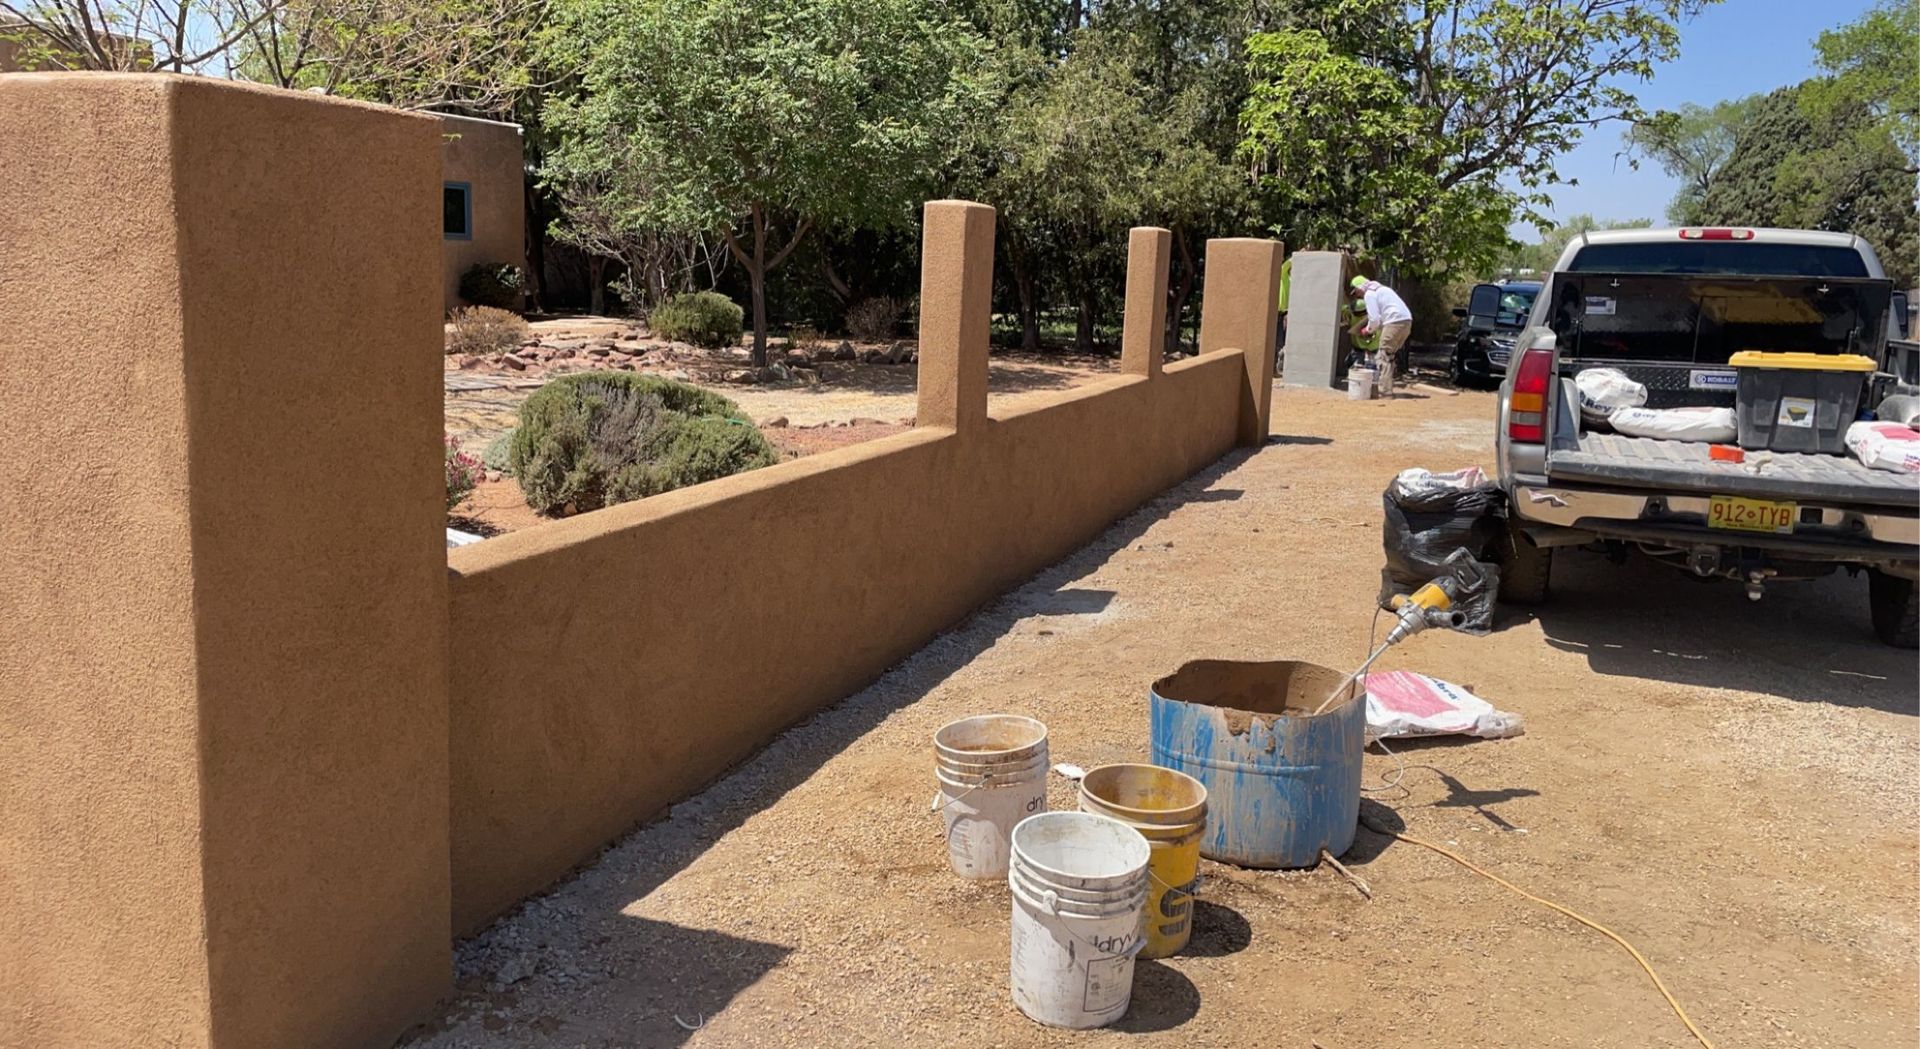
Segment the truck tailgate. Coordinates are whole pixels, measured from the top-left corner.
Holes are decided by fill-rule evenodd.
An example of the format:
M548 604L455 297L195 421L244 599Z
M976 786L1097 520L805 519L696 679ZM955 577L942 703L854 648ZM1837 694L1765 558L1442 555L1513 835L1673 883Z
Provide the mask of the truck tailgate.
M1550 481L1659 489L1663 491L1819 501L1842 504L1920 508L1920 476L1870 469L1848 456L1794 453L1747 453L1750 460L1764 454L1773 458L1756 474L1745 466L1712 461L1706 444L1586 432L1578 437L1576 445L1556 447L1548 457L1547 472Z

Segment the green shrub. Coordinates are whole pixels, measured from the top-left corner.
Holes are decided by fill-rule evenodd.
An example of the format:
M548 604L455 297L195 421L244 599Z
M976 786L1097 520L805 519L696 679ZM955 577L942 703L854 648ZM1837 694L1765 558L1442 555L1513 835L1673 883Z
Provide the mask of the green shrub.
M691 385L648 375L613 372L588 372L561 377L540 388L522 406L509 445L510 466L530 506L545 515L584 512L761 467L778 461L773 448L731 400Z
M713 348L738 344L743 331L743 309L724 295L710 291L678 295L652 310L648 318L649 329L656 337Z
M514 431L508 430L495 438L486 445L481 454L481 462L487 469L504 472L511 472L511 444Z
M510 310L519 308L525 285L525 275L519 267L508 263L490 263L471 266L462 275L459 286L459 296L474 305Z
M504 353L517 348L531 336L530 327L524 319L509 311L491 307L475 306L458 309L453 313L445 347L445 353L487 354Z

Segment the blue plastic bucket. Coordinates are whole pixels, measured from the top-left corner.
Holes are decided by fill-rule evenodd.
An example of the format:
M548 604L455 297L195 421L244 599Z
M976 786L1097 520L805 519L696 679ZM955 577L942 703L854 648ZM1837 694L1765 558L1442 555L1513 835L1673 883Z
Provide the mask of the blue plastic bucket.
M1358 686L1320 715L1312 714L1345 675L1312 663L1199 660L1154 683L1150 695L1152 761L1198 779L1208 789L1209 813L1199 851L1209 859L1255 868L1296 868L1316 865L1322 848L1338 857L1351 847L1357 827L1365 736L1365 704Z

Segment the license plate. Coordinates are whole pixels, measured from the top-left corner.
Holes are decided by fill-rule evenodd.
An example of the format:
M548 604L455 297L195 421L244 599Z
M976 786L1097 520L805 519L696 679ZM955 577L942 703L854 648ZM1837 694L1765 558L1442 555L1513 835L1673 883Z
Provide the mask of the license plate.
M1797 504L1789 502L1777 502L1725 496L1713 496L1710 500L1708 523L1709 527L1724 529L1783 534L1791 534L1797 515Z

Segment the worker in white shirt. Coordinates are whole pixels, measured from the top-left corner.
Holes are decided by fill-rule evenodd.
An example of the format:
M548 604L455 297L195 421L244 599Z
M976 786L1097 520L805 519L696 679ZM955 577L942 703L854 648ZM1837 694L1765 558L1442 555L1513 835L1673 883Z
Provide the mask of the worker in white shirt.
M1367 320L1362 332L1368 336L1379 333L1379 345L1375 354L1376 388L1383 397L1393 395L1393 366L1396 354L1405 346L1411 331L1412 314L1403 299L1391 289L1364 276L1356 276L1349 282L1352 294L1363 298Z

